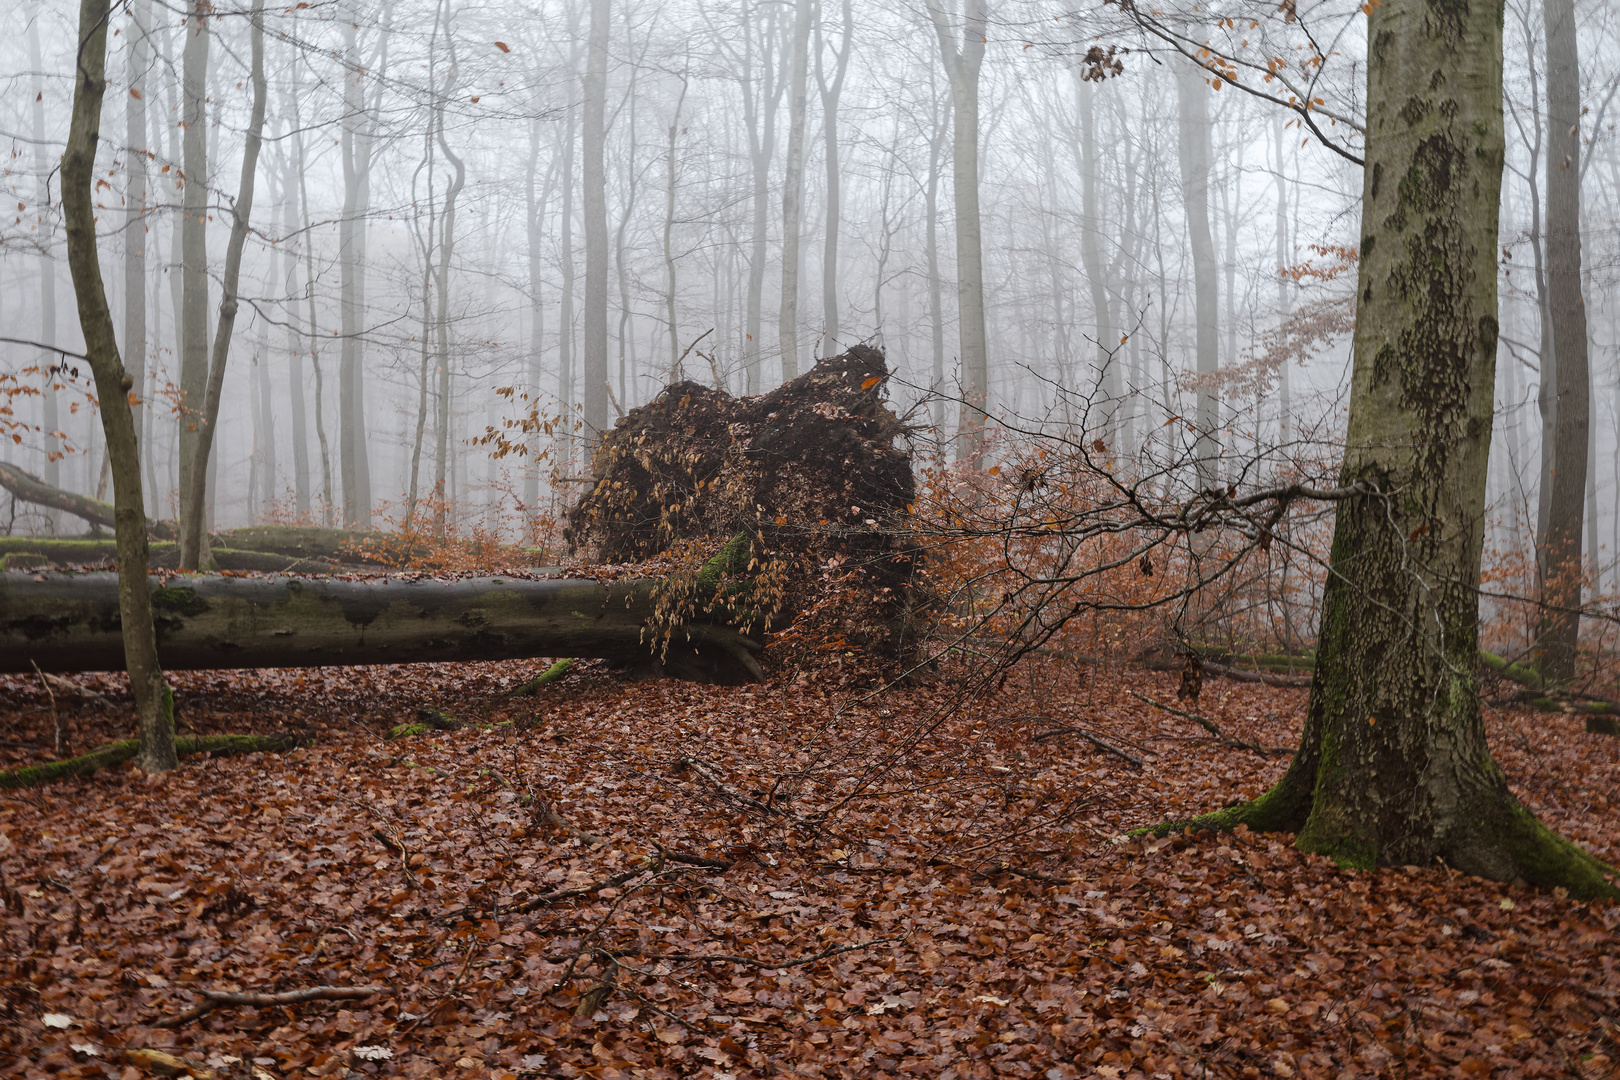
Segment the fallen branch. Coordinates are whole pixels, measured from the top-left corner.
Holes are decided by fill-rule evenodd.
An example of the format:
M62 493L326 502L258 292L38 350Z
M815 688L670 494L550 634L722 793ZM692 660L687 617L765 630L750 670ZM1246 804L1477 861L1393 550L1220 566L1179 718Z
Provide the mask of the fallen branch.
M525 914L567 900L594 894L608 888L615 888L642 874L659 871L659 859L583 886L554 890L532 897L528 900L504 909L507 914ZM438 917L437 921L444 924L451 924L476 918L474 907L470 904Z
M1270 756L1274 753L1289 753L1283 749L1272 750L1250 741L1231 738L1214 722L1203 716L1182 710L1133 691L1126 692L1158 709L1194 722L1201 726L1219 741L1221 745L1231 748L1248 750L1264 756Z
M112 1059L161 1077L191 1077L195 1080L214 1080L219 1074L200 1062L174 1055L161 1050L142 1048L116 1048L110 1047L106 1050Z
M1031 741L1039 741L1067 734L1077 735L1099 749L1119 757L1136 767L1140 768L1144 766L1143 760L1112 745L1082 728L1070 726L1044 731L1033 736Z
M1241 682L1256 683L1279 687L1294 688L1309 688L1313 677L1306 675L1290 675L1257 670L1251 671L1212 661L1208 659L1202 659L1202 668L1205 673ZM1185 666L1184 661L1174 660L1145 660L1143 666L1150 670L1163 671L1180 671Z
M536 694L539 688L566 675L572 668L573 660L569 657L556 662L543 672L532 679L507 692L506 696L512 697Z
M717 859L694 855L683 852L668 850L654 840L654 845L663 860L682 864L711 869L722 872L729 870L736 865L735 860Z
M16 499L62 511L82 519L95 527L110 530L114 527L114 516L112 504L63 490L47 484L38 477L12 464L0 462L0 487L11 493Z
M1276 687L1297 688L1309 688L1312 683L1312 675L1287 675L1258 671L1248 671L1216 663L1205 661L1204 665L1205 671L1234 681L1263 684Z
M89 775L102 769L118 765L134 757L140 746L140 739L130 739L107 744L78 757L0 772L0 789L14 789L31 787L70 777ZM293 748L301 741L298 735L283 733L271 735L245 735L181 736L176 738L176 753L182 756L202 753L231 754L258 752L279 752Z
M246 1006L260 1008L284 1006L319 1000L345 1000L362 999L388 992L388 988L380 986L358 987L320 986L301 990L278 993L249 993L203 990L197 991L205 1000L183 1014L156 1023L154 1027L167 1028L177 1027L197 1019L217 1008L228 1006Z
M688 755L679 759L678 766L690 768L716 788L729 799L767 815L794 819L795 815L774 805L744 794L722 780L708 764L695 757Z

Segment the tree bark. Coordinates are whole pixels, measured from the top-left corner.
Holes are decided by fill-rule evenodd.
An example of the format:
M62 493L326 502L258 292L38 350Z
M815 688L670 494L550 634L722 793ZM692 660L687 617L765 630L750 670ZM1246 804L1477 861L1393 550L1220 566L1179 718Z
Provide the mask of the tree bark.
M253 102L246 138L238 195L232 209L232 228L227 247L219 315L201 414L195 418L197 429L189 485L182 490L181 525L181 569L196 570L204 553L204 525L208 470L230 346L238 305L238 290L243 250L251 216L267 94L263 58L263 0L254 0L251 18L251 74Z
M18 500L66 512L80 518L95 527L114 529L116 520L114 506L103 501L69 492L48 484L40 478L14 465L0 462L0 486Z
M681 358L677 311L677 280L676 261L673 248L673 234L675 219L678 169L676 152L681 114L688 88L689 79L684 70L681 76L681 89L673 109L667 131L666 186L665 210L662 235L662 247L666 276L666 317L670 351L670 361L667 382L677 382L683 377L678 370Z
M113 479L120 573L106 575L105 634L117 649L117 666L127 670L138 713L141 743L136 762L148 771L166 771L176 765L172 700L159 664L147 576L147 537L136 430L128 393L134 384L124 369L100 271L95 228L94 184L96 154L106 80L105 69L109 0L81 0L72 114L68 141L62 160L62 192L68 254L88 360L95 379Z
M752 172L752 215L750 257L746 304L745 347L746 394L753 395L763 391L761 353L763 289L767 261L769 170L775 148L777 111L786 82L771 52L777 29L777 9L772 5L758 15L760 29L756 40L754 19L744 20L744 50L740 67L744 114L749 137ZM758 47L759 77L755 86L756 42Z
M802 267L801 246L804 188L804 164L807 114L808 48L811 25L811 0L796 0L789 61L789 135L783 182L783 247L778 327L783 381L787 383L798 376L799 284Z
M1082 176L1082 208L1081 253L1092 302L1097 337L1095 367L1098 412L1096 424L1111 451L1118 454L1117 409L1122 396L1120 364L1116 356L1119 346L1110 316L1110 294L1107 267L1100 249L1102 222L1097 189L1098 157L1092 83L1086 80L1084 70L1079 68L1076 72L1078 114L1080 141L1076 149Z
M1208 201L1211 148L1210 121L1203 69L1182 68L1177 75L1179 114L1178 156L1194 272L1197 393L1195 456L1198 483L1202 489L1215 486L1219 481L1220 432L1220 397L1213 383L1218 367L1218 272L1211 233Z
M1541 436L1553 445L1546 527L1539 546L1543 606L1535 649L1540 666L1551 680L1564 681L1574 677L1582 594L1582 537L1589 451L1590 379L1586 313L1582 296L1580 214L1580 89L1574 0L1546 0L1543 6L1546 36L1547 116L1546 198L1546 314L1554 367L1554 424Z
M1503 141L1501 7L1433 7L1419 0L1388 0L1369 15L1368 116L1354 361L1342 485L1364 485L1365 494L1339 502L1308 714L1300 747L1286 775L1252 803L1196 820L1193 825L1299 832L1297 846L1356 867L1435 863L1491 879L1565 888L1575 897L1616 896L1601 862L1548 830L1514 797L1488 749L1478 694L1478 588L1497 343L1497 240Z
M742 682L757 679L756 642L721 624L695 623L677 628L661 657L659 635L652 629L661 581L645 580L603 584L593 580L474 578L448 580L197 576L167 587L154 577L148 595L158 624L157 655L173 670L326 666L593 656L640 665L659 665L667 674L704 681ZM0 573L0 671L29 671L36 662L43 671L111 670L122 665L125 646L119 634L117 575L112 574Z
M151 64L151 44L149 38L150 0L132 0L129 53L130 84L126 107L127 178L124 241L124 336L123 349L126 370L133 381L131 392L133 424L138 440L138 452L143 459L149 456L152 448L139 445L139 435L143 431L146 363L148 349L146 291L147 279L148 189L147 156L143 149L147 144L147 70Z
M339 460L343 525L351 528L369 516L370 494L361 490L362 460L368 454L363 426L362 343L365 216L369 199L369 156L365 142L365 96L361 85L362 63L358 46L358 13L342 19L344 43L344 121L339 139L345 197L339 224L340 315L339 398Z
M942 168L943 146L950 121L951 105L948 97L933 106L929 134L929 169L925 197L925 239L927 263L932 362L931 400L933 426L942 439L946 427L943 285L940 267L938 232L938 198Z
M582 176L586 257L586 282L584 307L583 410L584 437L587 447L593 447L608 426L607 305L609 242L605 185L605 119L606 85L611 23L610 0L590 0L590 23L582 101Z
M987 0L967 0L960 28L953 28L941 10L929 8L952 93L953 113L953 191L955 215L962 406L958 426L958 459L975 468L982 464L988 403L988 371L978 167L979 76L986 43ZM954 40L959 32L960 46Z
M453 44L446 24L446 38L451 41L451 70L436 110L436 139L439 147L451 164L455 174L446 191L444 211L440 220L439 263L436 275L437 299L437 415L435 461L435 533L441 537L446 535L448 525L450 433L452 414L452 376L449 343L449 278L455 242L456 203L465 182L465 166L463 161L451 151L444 135L444 101L455 85L458 77Z
M821 356L828 357L836 355L845 349L840 340L840 317L838 299L838 261L841 208L841 168L839 150L838 111L852 49L854 22L851 0L842 0L842 39L835 52L832 79L828 81L823 70L821 43L822 23L818 19L817 32L816 68L823 114L826 216L822 274L823 309L823 341Z
M195 0L186 23L182 81L184 181L180 255L182 302L180 337L182 409L178 412L178 486L183 563L195 567L202 555L185 547L189 539L202 536L204 522L187 520L194 507L190 494L196 483L206 484L206 456L198 455L208 371L208 278L206 232L208 219L206 89L212 5L205 0ZM201 463L204 475L194 479L193 472Z
M1289 199L1283 150L1285 139L1283 118L1281 112L1274 112L1272 126L1272 139L1275 152L1275 180L1277 187L1277 201L1275 213L1275 257L1277 265L1277 316L1280 328L1286 326L1291 314L1288 224ZM1291 390L1289 364L1286 357L1279 366L1277 374L1279 397L1278 410L1279 444L1285 455L1291 453Z
M30 63L34 70L32 120L38 188L39 230L41 253L39 264L40 343L48 347L55 346L57 338L56 267L54 253L54 227L50 199L50 167L43 97L45 72L39 36L40 11L36 4L35 16L28 20ZM55 392L57 365L62 358L49 348L41 351L38 362L44 373L41 378L43 443L45 458L42 468L43 480L51 487L60 487L60 462L62 454L59 408ZM47 515L47 526L54 532L59 526L55 515Z
M287 317L288 382L293 463L294 511L299 522L309 521L312 509L310 485L308 435L302 341L297 299L297 255L293 245L285 240L280 246ZM282 225L283 236L290 238L298 229L297 202L293 180L294 156L283 151L281 175ZM308 243L307 238L300 238L300 243Z

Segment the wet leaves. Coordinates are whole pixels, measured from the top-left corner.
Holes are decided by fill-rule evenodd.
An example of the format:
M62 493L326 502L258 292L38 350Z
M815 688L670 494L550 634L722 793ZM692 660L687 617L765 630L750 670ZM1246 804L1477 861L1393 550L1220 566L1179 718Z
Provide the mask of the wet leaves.
M1607 1076L1614 1060L1616 911L1428 868L1351 873L1255 833L1121 839L1122 830L1260 793L1287 763L1215 744L1200 727L1130 696L1169 697L1178 677L1126 671L1016 681L929 731L922 722L948 691L926 686L855 702L812 679L744 689L621 680L594 662L533 697L505 697L543 663L178 676L182 720L199 731L308 729L318 743L295 753L199 761L152 780L123 769L0 800L0 1074L139 1077L169 1058L221 1076L869 1076ZM1493 749L1523 798L1555 828L1613 860L1618 742L1580 732L1578 718L1492 714ZM1296 739L1304 692L1207 678L1198 708L1235 739L1286 746ZM0 753L9 765L48 753L50 706L37 680L1 681ZM369 998L215 1010L171 1031L154 1026L214 992L270 993L376 985L387 991ZM129 698L119 679L79 676L115 708L85 698L62 707L75 748L116 734ZM382 735L429 704L477 725L388 741ZM1082 738L1036 738L1058 726L1081 727L1141 760L1140 768Z

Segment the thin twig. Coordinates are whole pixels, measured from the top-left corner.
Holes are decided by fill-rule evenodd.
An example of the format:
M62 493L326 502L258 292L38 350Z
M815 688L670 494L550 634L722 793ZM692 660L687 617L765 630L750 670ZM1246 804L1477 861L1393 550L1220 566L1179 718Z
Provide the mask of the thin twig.
M1253 742L1230 737L1214 722L1200 715L1182 710L1133 691L1126 691L1133 696L1161 710L1197 723L1217 739L1225 747L1248 750L1264 756L1270 756L1274 753L1288 753L1289 751L1280 749L1274 750Z

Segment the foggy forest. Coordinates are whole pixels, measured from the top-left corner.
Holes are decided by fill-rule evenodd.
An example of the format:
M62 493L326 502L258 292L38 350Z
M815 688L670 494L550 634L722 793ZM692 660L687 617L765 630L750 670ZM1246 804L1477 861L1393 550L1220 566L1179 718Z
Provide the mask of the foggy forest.
M840 0L12 0L0 16L0 804L0 1072L22 1076L601 1076L1608 1076L1618 1067L1620 746L1620 10L1607 0L1220 1Z

